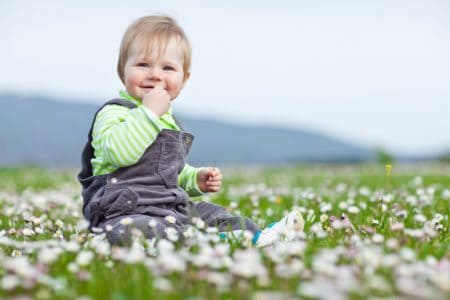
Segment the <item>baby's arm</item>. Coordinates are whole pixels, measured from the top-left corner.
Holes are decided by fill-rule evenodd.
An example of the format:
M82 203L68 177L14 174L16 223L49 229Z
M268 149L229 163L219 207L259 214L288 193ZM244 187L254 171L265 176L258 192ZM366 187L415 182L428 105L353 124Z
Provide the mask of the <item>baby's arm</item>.
M189 196L193 197L198 196L203 194L203 193L200 189L197 182L197 175L199 171L202 168L197 168L193 167L186 163L181 173L179 174L178 179L178 185L184 189L188 194Z
M100 148L105 160L114 166L119 167L131 165L137 162L144 152L154 141L159 133L162 129L158 122L158 117L147 109L142 106L133 109L129 109L118 105L107 105L98 114L95 121L93 131L93 145L95 149Z

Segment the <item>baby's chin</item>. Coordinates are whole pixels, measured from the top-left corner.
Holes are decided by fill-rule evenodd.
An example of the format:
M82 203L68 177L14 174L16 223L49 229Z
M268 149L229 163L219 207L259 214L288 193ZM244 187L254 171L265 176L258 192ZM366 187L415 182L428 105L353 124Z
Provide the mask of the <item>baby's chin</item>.
M132 93L131 93L127 91L128 94L133 98L137 100L142 101L143 95L144 94L138 93L140 94Z

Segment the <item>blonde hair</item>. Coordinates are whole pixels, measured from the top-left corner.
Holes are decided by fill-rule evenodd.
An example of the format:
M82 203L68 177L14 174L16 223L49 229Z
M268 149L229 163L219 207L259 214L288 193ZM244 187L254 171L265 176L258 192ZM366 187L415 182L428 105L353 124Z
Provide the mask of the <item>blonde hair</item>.
M125 65L131 50L134 45L142 45L146 51L152 51L155 43L159 48L159 53L163 52L169 41L173 38L175 38L181 48L183 55L183 64L184 78L186 79L190 70L191 60L191 47L188 39L183 30L174 19L168 16L144 16L133 22L128 28L124 34L121 43L117 68L118 74L122 82L124 83L124 71Z

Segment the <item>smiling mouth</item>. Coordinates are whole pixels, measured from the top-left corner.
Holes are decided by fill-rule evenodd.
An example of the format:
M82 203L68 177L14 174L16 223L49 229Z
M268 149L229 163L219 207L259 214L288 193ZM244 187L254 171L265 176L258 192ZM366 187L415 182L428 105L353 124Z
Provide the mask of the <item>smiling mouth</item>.
M149 85L147 86L143 86L140 88L145 89L153 89L157 86L153 85ZM166 91L167 91L167 88L162 88Z

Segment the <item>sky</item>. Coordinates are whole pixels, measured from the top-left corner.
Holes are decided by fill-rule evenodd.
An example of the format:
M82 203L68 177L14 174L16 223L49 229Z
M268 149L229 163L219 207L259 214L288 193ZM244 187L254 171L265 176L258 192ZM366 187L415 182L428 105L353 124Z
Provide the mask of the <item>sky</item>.
M381 147L390 152L405 155L427 155L450 150L450 0L325 1L202 1L194 0L136 1L104 0L94 1L19 1L0 1L0 35L2 39L0 50L0 92L28 95L45 95L64 101L89 101L99 104L117 96L122 85L115 71L121 37L128 25L138 17L150 14L167 14L175 18L187 33L193 48L191 76L180 96L173 102L174 112L201 118L209 118L251 125L278 126L311 130L367 147Z

